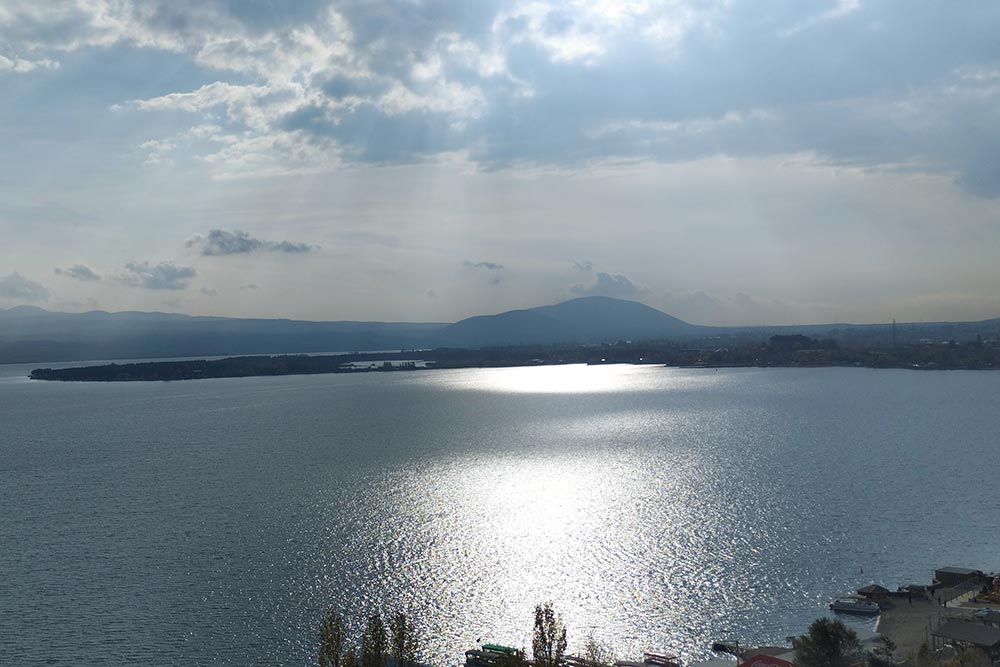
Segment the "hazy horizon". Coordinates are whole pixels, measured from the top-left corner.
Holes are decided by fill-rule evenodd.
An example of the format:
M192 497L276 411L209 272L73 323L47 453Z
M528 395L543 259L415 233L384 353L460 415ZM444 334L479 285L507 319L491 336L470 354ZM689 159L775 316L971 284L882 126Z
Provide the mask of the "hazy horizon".
M370 322L386 324L412 324L447 325L467 318L450 321L438 321L413 319L409 320L392 319L378 320L312 320L297 318L278 317L268 318L244 318L239 316L215 315L210 313L196 314L163 310L132 310L122 311L98 309L79 311L69 311L49 310L33 304L22 304L8 308L0 308L0 311L22 308L37 308L53 314L85 314L89 313L124 314L134 313L172 315L187 317L227 318L232 319L269 319L310 322ZM689 324L698 326L740 328L800 326L872 325L892 324L894 320L884 321L860 322L835 321L823 322L776 322L767 324L739 323L724 325L713 325L677 318ZM915 324L931 324L939 322L976 322L1000 319L999 316L974 320L921 320L895 321L898 325ZM476 313L467 317L489 316L502 314L510 311ZM524 308L528 310L558 304L562 301L550 304L541 304Z
M731 326L984 320L1000 316L996 251L1000 246L1000 40L1000 5L814 0L798 3L592 1L486 2L307 0L288 4L141 0L36 3L0 1L0 132L5 148L0 170L0 309L27 303L55 311L138 310L235 317L376 321L445 322L597 294L639 301L693 324Z

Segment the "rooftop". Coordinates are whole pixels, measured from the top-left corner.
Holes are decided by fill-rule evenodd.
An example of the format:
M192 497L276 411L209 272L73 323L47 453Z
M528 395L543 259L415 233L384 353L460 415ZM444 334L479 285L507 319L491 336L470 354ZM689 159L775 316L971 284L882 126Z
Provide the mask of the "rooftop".
M980 571L975 569L959 567L944 567L936 569L936 572L944 572L953 574L966 575L971 575L980 573Z
M934 636L944 639L967 643L986 648L1000 647L1000 629L988 625L958 620L953 620L944 624L932 632Z

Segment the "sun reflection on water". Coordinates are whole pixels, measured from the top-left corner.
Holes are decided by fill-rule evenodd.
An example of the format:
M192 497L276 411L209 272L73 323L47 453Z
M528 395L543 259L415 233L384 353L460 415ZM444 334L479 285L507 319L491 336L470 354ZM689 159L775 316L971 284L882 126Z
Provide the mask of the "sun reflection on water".
M468 409L459 414L442 409L442 418L465 420L440 432L460 438L458 447L434 449L382 470L379 478L360 481L349 506L330 507L328 557L317 594L348 596L354 608L406 609L420 619L429 639L427 661L441 666L458 664L463 650L488 641L529 648L533 606L550 599L567 620L571 650L581 650L589 635L612 649L620 659L636 659L647 647L674 651L686 658L706 657L711 640L754 624L758 636L782 637L784 616L774 621L756 612L800 594L802 573L788 572L775 563L796 559L803 546L781 526L781 517L796 515L767 468L754 467L752 458L767 450L759 415L752 411L728 412L689 395L718 381L718 375L658 368L571 366L475 371L436 374L434 384L467 397ZM802 607L814 608L816 600L801 598ZM359 517L359 523L342 525L343 517ZM405 381L424 382L418 375Z
M579 394L608 393L620 390L626 383L631 391L651 390L657 387L664 374L664 369L660 366L639 367L624 364L604 365L569 364L560 365L468 370L454 376L451 382L452 388L464 390L487 391L501 393L548 394ZM637 381L637 372L653 371L647 382Z
M423 537L393 548L422 552L418 567L395 573L404 577L399 586L454 603L454 610L444 605L442 635L451 637L450 654L439 656L444 665L454 661L455 641L471 646L479 639L524 646L530 645L530 615L535 604L551 599L565 616L571 631L571 649L580 649L589 635L611 646L625 658L651 646L686 649L690 633L675 627L684 621L685 598L718 596L718 568L703 567L710 559L708 538L714 519L707 514L706 488L699 487L700 461L690 456L667 461L651 459L638 470L611 451L587 455L489 456L451 461L422 471L398 499L407 507L395 507L394 512L408 515Z

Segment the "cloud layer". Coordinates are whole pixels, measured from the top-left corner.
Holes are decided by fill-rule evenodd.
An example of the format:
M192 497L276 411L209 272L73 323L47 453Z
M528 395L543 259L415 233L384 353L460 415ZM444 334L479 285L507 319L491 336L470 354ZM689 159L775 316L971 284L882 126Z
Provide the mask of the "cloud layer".
M116 103L118 114L187 114L189 126L172 136L150 137L143 144L153 162L162 161L165 151L201 158L226 175L320 169L351 162L406 163L461 152L481 166L578 163L615 157L681 161L720 154L751 156L808 152L832 163L884 168L910 168L950 174L967 190L986 197L1000 195L1000 176L990 167L1000 156L1000 145L987 130L1000 122L1000 46L994 37L1000 9L995 3L968 4L852 1L787 3L544 1L452 3L387 0L264 6L258 3L139 1L43 4L16 0L0 15L0 29L12 51L0 58L0 70L26 72L51 66L86 48L142 48L180 55L219 78L198 86Z

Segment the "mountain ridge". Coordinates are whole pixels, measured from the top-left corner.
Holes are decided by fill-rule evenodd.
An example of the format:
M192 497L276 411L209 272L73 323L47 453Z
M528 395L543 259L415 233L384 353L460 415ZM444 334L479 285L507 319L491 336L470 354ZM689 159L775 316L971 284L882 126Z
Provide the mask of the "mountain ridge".
M15 363L297 353L319 353L454 347L504 347L516 345L610 343L623 340L661 340L691 343L707 347L724 346L738 340L764 340L773 333L801 333L818 337L832 337L845 342L891 342L892 324L787 325L763 327L715 327L692 324L639 302L592 296L531 308L474 316L452 323L418 322L316 321L281 318L238 318L141 311L65 313L47 311L32 305L0 310L0 363ZM896 328L901 341L934 340L1000 336L1000 318L971 322L899 323Z

